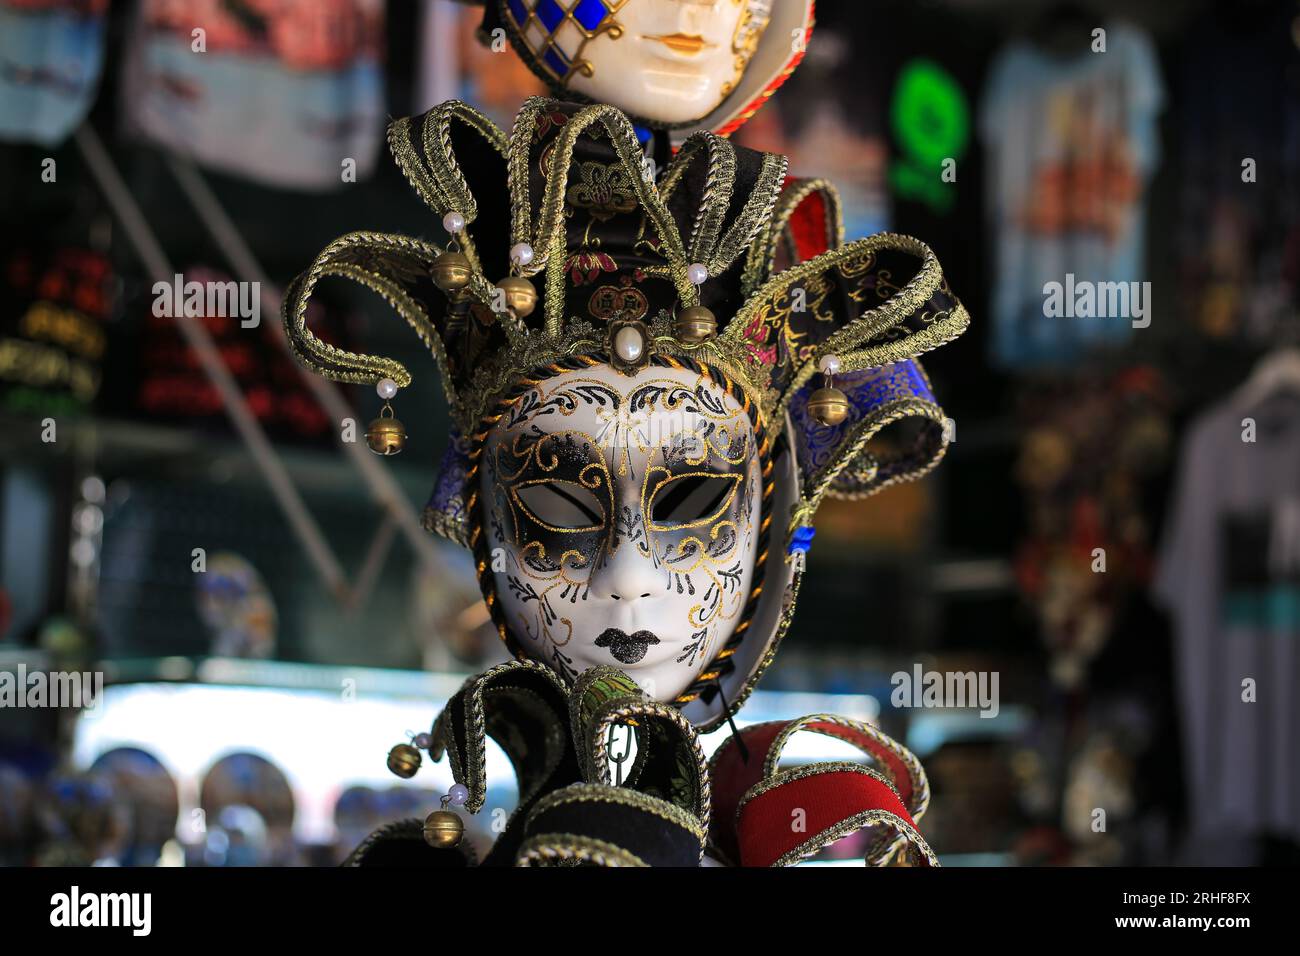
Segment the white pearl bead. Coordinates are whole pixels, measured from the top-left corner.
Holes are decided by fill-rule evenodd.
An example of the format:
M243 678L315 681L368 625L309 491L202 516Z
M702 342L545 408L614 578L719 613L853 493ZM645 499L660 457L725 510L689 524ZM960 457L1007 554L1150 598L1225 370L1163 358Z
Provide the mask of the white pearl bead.
M513 263L521 266L525 266L532 262L534 257L534 249L527 243L522 242L514 245L510 251L510 258Z
M614 349L619 358L629 364L638 361L644 349L644 338L638 329L631 327L626 327L621 329L616 333L614 341Z
M465 225L465 220L463 215L459 212L455 211L451 211L444 216L442 221L445 230L449 233L454 235L462 231Z
M818 365L819 369L823 374L832 375L839 374L841 367L841 363L839 357L835 355L829 354L821 357Z
M698 286L703 284L708 278L708 270L706 266L700 263L693 263L688 266L687 273L687 277L692 284Z
M397 394L398 386L395 381L389 378L383 378L376 384L376 391L381 398L388 400L392 398Z

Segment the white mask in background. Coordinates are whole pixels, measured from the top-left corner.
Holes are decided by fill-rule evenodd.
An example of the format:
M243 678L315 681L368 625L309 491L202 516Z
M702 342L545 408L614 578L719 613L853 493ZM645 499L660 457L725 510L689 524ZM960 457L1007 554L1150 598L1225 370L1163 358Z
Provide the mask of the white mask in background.
M700 120L719 106L739 82L770 20L771 0L511 0L506 5L532 55L563 85L597 102L613 104L628 113L668 125Z
M672 700L689 687L741 623L749 599L759 541L760 469L753 424L736 399L696 370L648 367L629 377L604 365L558 374L518 397L485 438L480 493L484 508L483 530L492 549L496 595L509 627L529 655L571 678L600 663L624 669L655 699Z

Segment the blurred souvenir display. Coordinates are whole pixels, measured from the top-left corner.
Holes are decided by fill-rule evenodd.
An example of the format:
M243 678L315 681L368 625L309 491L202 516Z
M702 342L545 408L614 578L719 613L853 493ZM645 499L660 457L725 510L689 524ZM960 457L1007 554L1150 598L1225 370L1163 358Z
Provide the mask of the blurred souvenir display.
M980 130L990 156L988 209L994 224L996 258L992 298L993 360L1008 366L1064 365L1078 358L1084 348L1124 342L1131 334L1132 301L1119 313L1107 302L1087 302L1072 291L1103 283L1136 284L1143 273L1146 236L1145 188L1161 157L1156 121L1165 101L1163 84L1149 37L1127 25L1108 24L1073 34L1077 47L1065 54L1018 40L1002 51L991 66L981 106ZM1045 311L1044 285L1068 281L1065 312Z
M2 281L6 298L0 310L0 407L17 412L49 414L88 411L100 391L114 286L111 265L105 256L85 249L63 247L50 249L20 248L11 250L4 258Z
M1297 583L1300 578L1300 504L1294 479L1300 469L1300 350L1286 348L1267 356L1239 389L1199 415L1189 426L1180 456L1177 483L1161 550L1158 592L1173 614L1177 632L1177 664L1187 748L1191 820L1198 837L1256 837L1266 834L1294 838L1300 831L1300 760L1297 756L1300 713L1291 691L1300 675L1294 637L1300 625Z
M142 0L124 75L128 120L142 135L214 169L245 175L274 186L297 189L334 189L370 175L379 149L383 115L383 63L384 5L378 0L251 0L245 2Z
M200 617L210 630L212 637L212 655L225 657L273 657L277 621L273 602L262 578L249 562L237 555L226 553L217 553L212 555L206 571L196 577Z
M29 141L48 146L61 142L81 123L91 108L99 83L104 54L105 21L109 0L3 0L0 4L0 140Z
M1064 688L1074 688L1085 680L1089 663L1109 638L1114 614L1129 594L1144 590L1151 578L1153 534L1145 509L1147 485L1160 477L1170 451L1169 396L1156 370L1140 367L1124 370L1113 378L1077 381L1042 388L1024 396L1026 424L1015 472L1026 502L1028 535L1017 559L1018 584L1039 618L1039 633L1050 649L1052 678Z
M1294 317L1300 296L1300 226L1294 213L1300 198L1300 153L1294 146L1300 127L1300 79L1294 70L1295 44L1293 13L1273 8L1253 17L1239 17L1222 7L1211 12L1182 42L1198 51L1210 51L1211 63L1232 63L1232 69L1208 70L1195 57L1187 56L1180 80L1197 109L1186 111L1181 120L1183 174L1180 185L1177 247L1179 307L1188 336L1240 342L1258 348L1270 345Z

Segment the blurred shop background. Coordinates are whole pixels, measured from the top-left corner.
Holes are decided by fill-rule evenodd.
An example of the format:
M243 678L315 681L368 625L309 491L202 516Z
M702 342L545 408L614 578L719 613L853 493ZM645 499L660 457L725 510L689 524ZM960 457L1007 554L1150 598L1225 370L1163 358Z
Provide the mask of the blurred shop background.
M946 461L930 477L860 503L824 505L794 628L741 722L827 711L877 720L924 760L935 797L921 828L946 865L1294 864L1300 827L1300 419L1300 3L826 0L802 67L735 140L790 155L794 174L829 177L844 194L849 238L889 228L929 242L973 317L970 332L926 363L955 431ZM455 3L364 0L0 0L0 672L102 671L105 694L91 712L0 706L0 864L335 864L376 825L430 811L452 780L443 763L401 782L384 768L387 749L428 725L462 678L502 658L464 554L415 526L448 431L443 398L427 354L380 302L338 284L313 322L335 341L403 360L417 375L401 406L411 440L397 459L339 445L336 422L350 413L361 427L379 410L374 390L343 387L332 407L281 350L277 291L334 237L359 228L435 236L437 226L386 154L384 123L454 97L475 103L504 127L539 84L511 53L493 54L474 38L479 14ZM176 273L191 279L264 281L260 325L203 315L194 330L154 312L153 278ZM894 707L891 674L923 670L997 673L998 713ZM1116 318L1045 314L1043 284L1069 281L1145 283L1142 309ZM509 766L492 754L490 806L512 806ZM206 25L207 56L190 56L193 24ZM471 839L486 844L493 820L474 818Z

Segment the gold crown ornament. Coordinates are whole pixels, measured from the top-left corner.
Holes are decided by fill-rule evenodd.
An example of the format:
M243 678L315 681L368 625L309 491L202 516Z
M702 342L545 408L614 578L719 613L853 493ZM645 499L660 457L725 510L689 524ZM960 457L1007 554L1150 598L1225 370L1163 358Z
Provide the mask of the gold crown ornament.
M425 515L426 526L487 556L481 535L477 541L473 479L485 434L525 388L564 370L604 365L630 375L650 365L698 368L728 389L759 426L773 436L770 515L782 540L754 620L762 635L703 676L738 675L726 695L734 710L766 665L789 619L816 508L826 494L858 498L926 473L944 454L944 416L916 356L956 338L970 321L928 247L914 238L884 233L845 243L836 193L826 181L788 179L785 158L740 147L709 131L693 133L655 178L629 119L616 108L535 97L525 102L508 136L470 106L454 101L390 126L389 146L409 182L449 235L446 242L375 232L354 232L331 242L286 291L283 318L296 355L307 367L338 381L378 385L385 400L412 381L410 371L393 359L341 350L317 338L305 325L307 306L322 278L342 276L380 294L423 340L440 372L455 430ZM699 723L716 722L722 709L715 703L688 714ZM522 653L499 618L498 627L517 654ZM490 575L481 575L492 608Z

